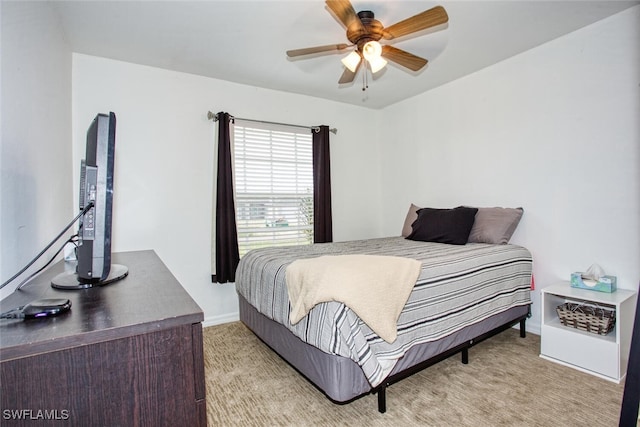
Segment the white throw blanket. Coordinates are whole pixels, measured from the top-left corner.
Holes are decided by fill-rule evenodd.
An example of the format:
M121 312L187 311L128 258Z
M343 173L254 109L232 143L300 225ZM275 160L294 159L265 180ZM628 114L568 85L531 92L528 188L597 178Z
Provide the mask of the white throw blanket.
M414 259L391 256L365 255L335 255L296 260L286 268L286 282L291 305L290 320L292 324L296 324L316 305L322 302L336 301L343 303L352 310L377 334L390 344L396 340L398 318L415 284L420 272L422 263Z

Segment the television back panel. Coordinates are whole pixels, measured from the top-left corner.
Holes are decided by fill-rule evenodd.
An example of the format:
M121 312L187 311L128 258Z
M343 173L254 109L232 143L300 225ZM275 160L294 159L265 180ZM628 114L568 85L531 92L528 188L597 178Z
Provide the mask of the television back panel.
M98 114L87 131L86 155L81 174L81 190L80 201L82 210L90 201L95 204L84 216L80 230L80 245L78 249L78 280L88 282L95 282L106 279L110 272L111 260L111 236L113 193L113 182L115 151L115 134L116 120L114 112L108 115Z

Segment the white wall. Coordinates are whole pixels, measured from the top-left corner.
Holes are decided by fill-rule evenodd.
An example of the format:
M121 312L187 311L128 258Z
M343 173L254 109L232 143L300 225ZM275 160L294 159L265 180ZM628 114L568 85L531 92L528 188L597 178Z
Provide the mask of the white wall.
M383 234L398 234L410 202L420 206L449 207L460 205L525 207L525 214L511 242L530 248L534 259L534 273L538 290L559 280L568 280L571 272L585 270L593 263L599 263L606 272L617 275L620 287L637 290L640 275L640 5L447 85L387 108L384 114L395 127L382 127L382 157L391 166L383 168L382 193L385 220ZM539 292L535 292L532 327L539 328Z
M326 124L339 130L331 138L334 241L371 237L379 232L379 159L375 144L375 129L368 130L360 124L368 122L370 112L361 108L308 97L261 89L193 75L78 54L73 54L73 120L74 164L81 159L86 128L96 113L112 111L117 115L113 235L113 251L154 249L177 278L205 312L205 322L216 323L237 318L237 299L234 285L211 284L210 247L214 160L214 136L218 126L207 120L207 111L226 111L238 117L306 125ZM146 284L151 292L154 284Z
M0 163L1 176L0 193L1 206L0 211L0 279L2 283L17 272L48 244L73 218L75 210L72 204L71 139L71 51L65 40L57 18L49 4L29 2L1 2L1 130ZM13 291L17 282L0 290L0 299ZM44 255L45 260L56 251Z

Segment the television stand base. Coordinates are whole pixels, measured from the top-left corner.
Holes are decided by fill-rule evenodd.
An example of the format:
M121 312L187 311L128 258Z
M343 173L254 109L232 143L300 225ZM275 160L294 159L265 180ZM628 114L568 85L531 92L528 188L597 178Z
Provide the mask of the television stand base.
M107 285L122 279L128 275L128 269L126 266L112 263L109 275L105 280L93 283L87 283L79 282L75 272L65 272L60 274L52 279L51 284L53 288L64 290L74 290L85 289L94 287Z

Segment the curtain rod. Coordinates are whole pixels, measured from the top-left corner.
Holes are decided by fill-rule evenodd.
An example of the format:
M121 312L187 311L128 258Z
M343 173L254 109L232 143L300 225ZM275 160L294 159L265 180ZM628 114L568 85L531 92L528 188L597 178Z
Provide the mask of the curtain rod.
M284 123L275 122L250 119L242 118L231 116L233 118L239 120L258 123L278 125L289 126L308 129L316 131L316 132L320 130L319 126L311 126L295 125ZM217 115L209 110L207 116L208 119L214 121L214 122L218 121ZM337 134L337 128L331 128L330 130L333 134Z

